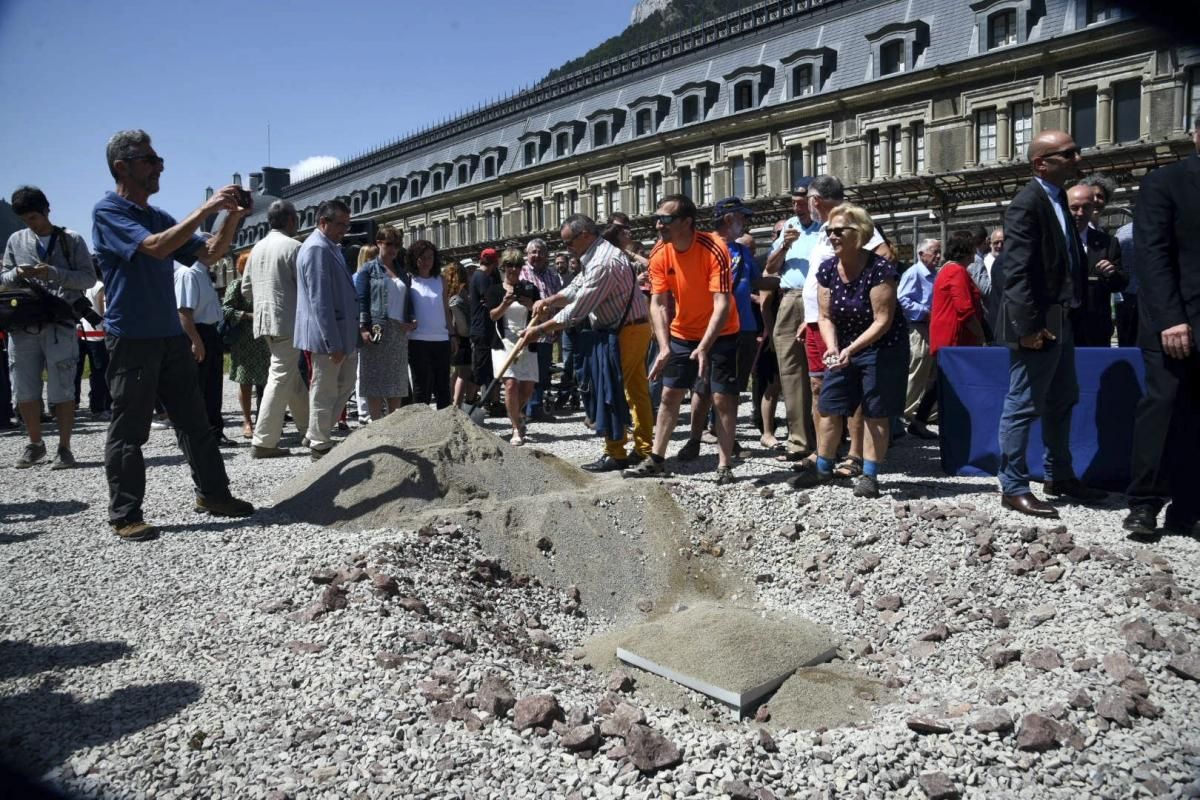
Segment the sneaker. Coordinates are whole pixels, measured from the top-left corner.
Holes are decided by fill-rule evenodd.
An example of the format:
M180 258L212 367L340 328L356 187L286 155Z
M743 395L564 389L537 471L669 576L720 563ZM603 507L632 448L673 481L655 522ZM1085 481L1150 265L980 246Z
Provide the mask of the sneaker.
M653 458L648 458L635 466L625 469L621 473L623 477L629 478L664 477L668 475L665 465L661 462L657 461Z
M215 516L234 517L243 517L251 515L255 512L253 505L248 502L236 498L228 494L223 497L212 498L201 496L197 496L194 509L199 512L205 512Z
M291 452L288 448L282 447L264 447L253 444L249 455L253 459L267 459L291 456Z
M862 498L873 499L880 497L877 479L876 477L864 474L858 477L854 486L853 492L854 496Z
M720 486L734 483L736 479L732 468L727 466L719 466L716 471L716 485Z
M56 459L51 465L50 470L56 470L67 469L76 467L77 463L70 449L65 447L60 446L57 450Z
M696 439L690 439L687 443L680 448L675 457L680 461L688 461L693 460L699 456L701 444L701 441Z
M111 522L115 534L123 541L137 542L150 540L156 538L159 533L157 528L143 521L125 522Z
M31 467L46 456L47 450L44 442L29 443L25 446L22 456L18 460L15 465L17 469L25 469Z

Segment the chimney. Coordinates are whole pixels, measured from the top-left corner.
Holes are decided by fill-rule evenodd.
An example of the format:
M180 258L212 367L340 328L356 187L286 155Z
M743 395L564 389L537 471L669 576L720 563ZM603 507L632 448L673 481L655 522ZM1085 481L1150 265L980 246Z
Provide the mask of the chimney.
M205 188L205 200L207 201L211 199L214 193L213 187L209 186Z
M234 185L241 186L242 182L241 175L239 172L234 172L232 178L232 182Z
M249 189L250 193L255 194L259 193L263 186L263 173L259 172L249 173Z
M263 193L275 197L281 197L285 188L290 185L290 169L266 166L262 167Z

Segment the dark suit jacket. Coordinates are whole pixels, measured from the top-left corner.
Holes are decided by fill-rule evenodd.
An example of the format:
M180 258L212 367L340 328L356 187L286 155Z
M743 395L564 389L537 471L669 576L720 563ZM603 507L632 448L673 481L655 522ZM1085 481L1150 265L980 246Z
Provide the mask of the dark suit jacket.
M1112 306L1112 293L1123 290L1129 283L1128 275L1122 270L1120 246L1116 239L1105 232L1089 228L1084 235L1088 270L1082 305L1072 311L1070 316L1077 347L1110 347L1113 331ZM1103 276L1095 267L1102 260L1108 260L1117 268L1111 275Z
M1032 179L1016 196L1006 211L1004 224L1005 242L1003 253L1003 298L999 304L995 334L997 343L1016 344L1021 336L1031 335L1047 327L1048 311L1052 305L1071 303L1074 277L1069 274L1070 264L1067 247L1076 247L1078 263L1082 265L1086 257L1077 235L1065 236L1052 203L1036 179Z
M1137 198L1134 219L1134 238L1137 248L1137 273L1139 281L1139 346L1147 350L1161 350L1161 331L1183 323L1191 324L1193 336L1200 335L1200 153L1149 173L1142 180Z

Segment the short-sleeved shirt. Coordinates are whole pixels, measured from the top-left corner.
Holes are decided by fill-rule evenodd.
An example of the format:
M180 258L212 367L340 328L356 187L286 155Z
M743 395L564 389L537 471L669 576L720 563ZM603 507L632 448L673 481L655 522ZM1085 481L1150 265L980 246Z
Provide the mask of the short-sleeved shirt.
M703 339L713 312L713 293L732 294L732 277L729 251L724 241L710 233L697 231L690 247L681 253L669 242L659 242L650 254L649 271L652 294L671 294L675 300L675 315L670 326L671 336L686 341L699 341ZM736 303L731 303L730 311L719 335L737 334L741 326Z
M164 258L155 258L137 251L142 242L152 234L161 233L177 223L168 213L156 207L142 207L109 191L93 208L93 249L99 261L106 291L106 329L111 335L133 338L155 338L181 335L174 290L174 261L190 266L195 260L195 254L205 241L194 235L179 249Z
M728 246L731 259L731 268L733 279L733 293L740 322L740 331L758 331L758 326L752 296L754 291L753 284L761 278L761 268L756 264L750 248L738 242L730 242Z
M177 266L174 275L175 300L179 309L192 309L193 319L196 324L215 325L219 323L223 315L221 303L206 268L198 263L191 266Z
M772 244L771 253L774 253L783 247L784 234L788 228L796 229L800 235L787 250L779 271L781 289L802 289L807 276L810 271L810 253L817 241L822 224L812 219L807 226L802 223L798 216L794 216L785 222L785 226Z
M803 294L806 324L816 324L819 316L818 296L817 269L822 263L830 258L835 258L834 250L827 234L827 223L821 223L816 241L810 250L809 259L810 267L806 277ZM877 227L872 237L862 248L873 252L886 241Z
M847 283L842 280L837 268L838 260L834 258L823 261L818 268L817 281L819 286L830 290L830 317L836 326L838 349L845 349L870 327L874 320L870 294L871 289L889 280L896 281L899 276L894 266L884 258L872 253L865 267L854 281ZM866 350L885 348L897 344L906 333L906 327L903 316L897 307L892 316L892 322L889 330Z
M502 282L497 270L487 273L480 267L471 275L469 283L468 306L470 321L470 336L477 338L490 337L492 326L484 299L491 287Z

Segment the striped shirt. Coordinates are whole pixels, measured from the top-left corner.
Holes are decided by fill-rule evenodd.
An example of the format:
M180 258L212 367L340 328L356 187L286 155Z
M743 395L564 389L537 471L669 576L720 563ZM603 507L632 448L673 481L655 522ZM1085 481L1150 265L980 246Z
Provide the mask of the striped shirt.
M547 265L539 272L526 263L523 267L520 274L520 280L530 282L537 287L542 298L548 298L562 290L562 278L553 268ZM548 336L540 337L535 342L542 343L553 342L557 337L557 333Z
M554 319L557 324L569 326L589 317L594 328L614 328L622 321L621 316L628 302L629 311L625 321L644 320L648 314L647 300L641 291L637 291L635 273L623 251L601 238L597 238L581 258L582 271L560 294L568 300L568 305L561 309Z

